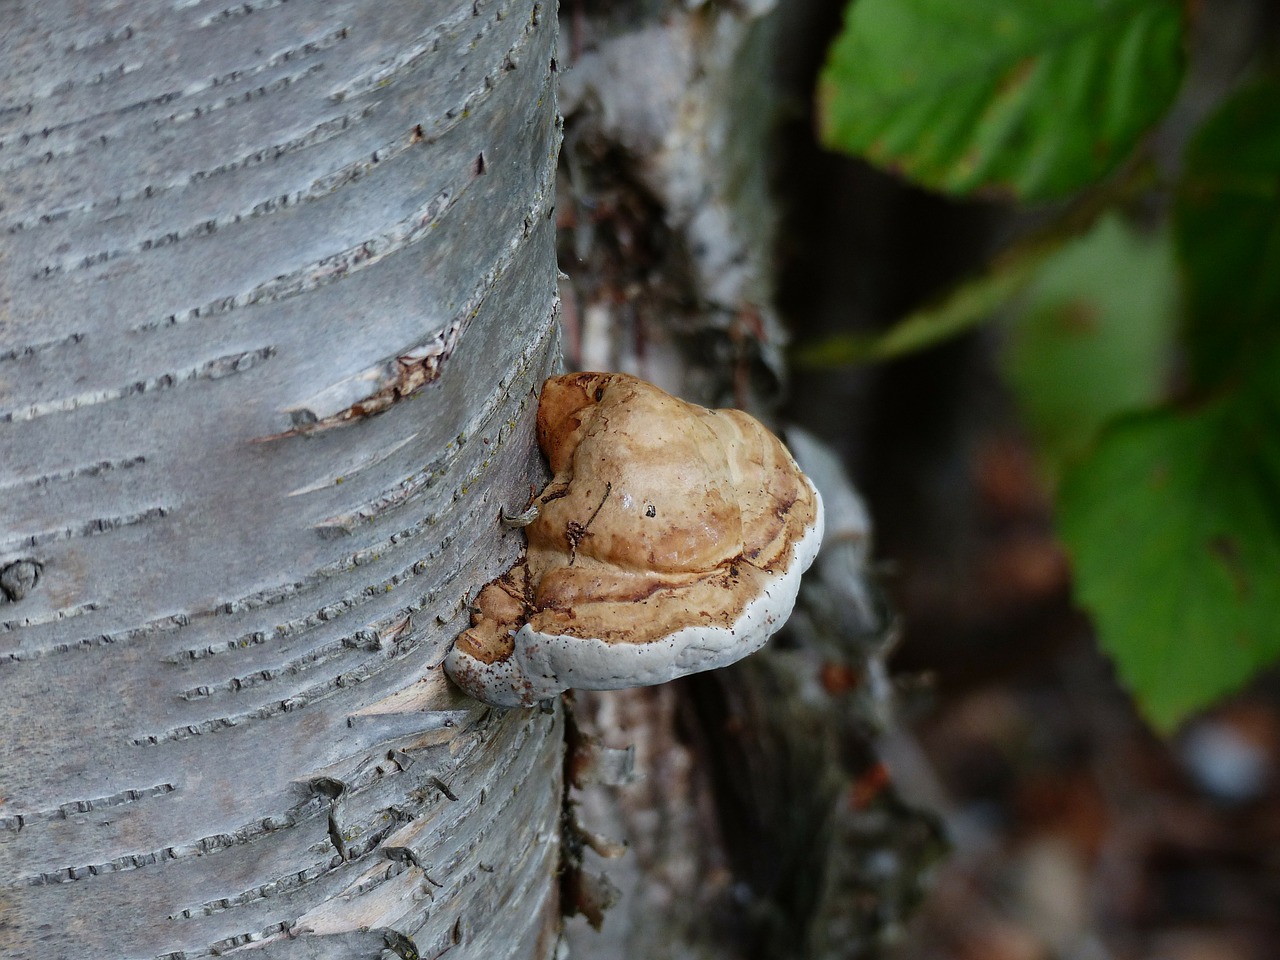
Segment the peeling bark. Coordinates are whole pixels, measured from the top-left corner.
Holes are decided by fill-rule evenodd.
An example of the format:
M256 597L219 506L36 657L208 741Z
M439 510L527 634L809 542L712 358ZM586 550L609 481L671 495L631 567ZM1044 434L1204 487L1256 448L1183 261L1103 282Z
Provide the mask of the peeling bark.
M880 756L894 729L894 695L883 663L894 632L867 564L870 530L866 510L829 454L807 462L800 448L818 446L788 432L788 443L829 504L823 548L804 583L791 624L761 652L731 667L650 689L575 695L569 759L570 808L565 841L571 867L587 878L605 875L620 892L616 905L600 917L590 888L565 928L574 959L637 957L654 960L865 960L884 955L919 894L923 872L940 848L934 823L899 799ZM565 3L562 30L566 140L560 179L561 265L569 367L631 371L704 405L736 405L769 422L783 388L785 332L774 301L777 212L770 188L785 90L777 77L788 31L815 14L815 4L752 0L734 3ZM588 838L627 842L626 855L603 861ZM600 767L626 770L634 756L635 783L612 786Z
M0 260L0 761L0 954L9 960L245 956L268 958L548 957L557 925L562 721L557 713L491 712L451 689L438 668L476 588L513 561L520 540L498 517L545 476L532 439L537 387L559 363L551 179L559 138L553 77L555 11L533 1L122 4L84 16L79 5L52 1L11 11L0 47L2 202Z
M560 59L569 65L561 87L567 134L561 176L561 262L570 277L563 284L570 366L630 372L708 407L735 405L754 413L773 405L784 379L785 332L774 305L774 206L769 187L769 146L780 107L770 65L776 54L775 0L752 0L740 3L622 3L595 10L583 3L566 4Z

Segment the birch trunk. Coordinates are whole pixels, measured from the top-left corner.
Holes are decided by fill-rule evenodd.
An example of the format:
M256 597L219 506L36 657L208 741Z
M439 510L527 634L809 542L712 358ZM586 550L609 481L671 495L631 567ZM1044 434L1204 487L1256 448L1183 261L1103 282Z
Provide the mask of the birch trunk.
M0 571L0 956L13 960L184 958L546 957L555 949L562 737L559 713L487 711L446 685L438 665L465 617L466 597L514 558L520 541L497 523L499 506L522 507L542 468L531 438L537 386L557 362L552 172L558 143L554 86L555 9L529 0L132 3L7 5L0 54L0 222Z

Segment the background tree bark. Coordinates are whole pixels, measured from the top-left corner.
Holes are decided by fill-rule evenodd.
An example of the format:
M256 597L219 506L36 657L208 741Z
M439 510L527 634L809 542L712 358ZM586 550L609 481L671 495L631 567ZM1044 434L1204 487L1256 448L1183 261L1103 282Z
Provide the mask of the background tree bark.
M759 653L733 666L659 687L574 695L574 736L634 750L635 780L628 785L572 762L568 849L585 877L598 876L580 917L566 921L566 940L575 959L631 957L654 960L863 960L884 955L919 895L922 872L940 849L934 823L902 801L883 764L896 739L895 697L884 663L895 632L869 569L871 521L837 459L811 437L786 429L792 451L823 494L827 517L823 549L806 578L791 623ZM653 3L575 3L562 7L562 105L567 118L559 209L567 353L570 366L628 370L706 405L742 407L778 427L777 408L786 390L786 331L776 304L779 202L795 189L779 159L810 130L785 127L814 86L795 77L814 57L798 49L827 4L819 2ZM602 918L591 907L613 885L619 900ZM795 415L833 422L831 408L814 408ZM628 841L621 858L600 836ZM574 830L588 837L575 857Z
M39 581L0 607L0 952L9 959L265 957L547 957L556 938L561 723L558 713L489 712L448 687L438 668L475 588L512 561L520 542L497 523L499 506L522 506L542 468L531 438L536 388L557 363L551 178L559 136L553 78L555 11L530 1L262 3L42 3L7 10L0 59L3 192L0 288L0 563Z

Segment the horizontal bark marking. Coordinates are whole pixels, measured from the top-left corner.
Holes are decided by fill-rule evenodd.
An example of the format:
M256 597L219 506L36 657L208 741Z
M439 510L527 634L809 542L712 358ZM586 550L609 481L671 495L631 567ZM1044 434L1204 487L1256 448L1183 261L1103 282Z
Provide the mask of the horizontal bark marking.
M435 118L418 124L409 134L391 140L369 152L361 159L331 172L293 193L263 198L248 209L137 241L132 247L97 252L72 258L71 263L48 264L36 271L38 279L52 277L71 269L92 268L128 254L143 252L212 233L217 229L299 203L332 195L336 190L365 176L373 168L424 142L435 142L457 126L493 92L499 79L511 70L533 31L527 27L499 61L499 67L485 74L460 102L437 109ZM242 158L189 174L184 184L150 184L134 192L10 222L4 229L12 234L104 207L113 208L130 201L155 199L179 188L228 172L246 169L325 141L353 128L375 112L374 106L365 106L325 121L300 137L246 153ZM283 51L262 65L242 72L237 81L301 56L323 52L347 38L350 29L346 25L290 51ZM168 123L194 120L220 108L244 104L274 90L262 88L191 108L151 123L155 130ZM167 93L118 109L117 115L182 100L232 79L216 77L196 87ZM63 151L46 150L16 165L44 164L86 150L86 140L76 139ZM199 308L143 324L142 328L186 322L221 311L207 308L202 314ZM425 54L412 57L410 65L391 69L394 76L368 85L369 90L381 90L423 64ZM88 122L78 120L15 138L29 140ZM506 17L500 12L472 39L479 40ZM441 36L471 17L467 15L446 23L436 32ZM353 94L340 91L329 98L339 103ZM290 83L320 68L318 64L295 76ZM11 145L12 138L0 141L0 148ZM213 303L224 305L233 298L221 298ZM87 146L101 145L94 139Z
M440 797L444 795L433 781L438 776L431 773L419 781L420 785L412 796L428 809L433 807L443 812L440 817L431 820L418 815L401 825L386 845L386 855L393 859L405 859L424 870L437 869L451 874L458 864L460 847L448 854L449 859L443 861L439 855L467 832L461 827L476 816L476 806L470 802L462 803L446 797L448 803L442 803ZM497 756L489 755L482 759L486 782L516 784L515 789L507 792L497 806L485 805L485 824L477 830L468 851L495 825L501 822L510 805L519 797L521 784L528 780L538 759L538 750L524 748L536 731L536 724L530 723L520 729L512 743ZM479 785L471 784L470 789L459 787L467 797L474 793Z
M53 543L95 536L165 518L171 513L171 508L158 505L141 511L80 521L72 526L25 534L0 542L0 555L20 550L43 546Z
M218 25L245 17L284 5L288 0L253 0L253 2L240 2L203 17L196 21L196 27L203 28ZM188 4L193 0L187 0Z
M25 168L44 165L85 153L91 149L102 149L109 141L105 136L89 137L77 141L71 134L74 128L87 123L102 123L103 115L47 125L36 131L16 133L0 141L0 149L22 152L11 162L0 166L0 173L11 173ZM169 90L112 110L105 116L119 116L176 101L183 95L177 90ZM70 85L64 85L63 89L70 89ZM96 84L91 81L86 86Z
M30 811L26 813L0 817L0 829L17 833L27 826L49 821L64 820L75 815L111 808L170 793L177 789L172 783L162 783L143 788L129 788L107 796L65 802L56 807Z
M408 444L419 438L419 432L413 432L404 437L376 450L361 450L361 460L319 478L308 482L302 486L288 492L286 496L290 498L319 492L344 483L368 469L382 463Z
M413 825L416 843L390 843L383 850L388 857L410 863L427 875L455 875L462 865L504 820L510 808L520 797L520 790L516 789L504 795L501 802L475 831L461 830L463 822L476 814L470 804L463 804L456 815L444 817L444 823L430 822L427 829L420 828L417 820ZM499 765L500 772L492 776L493 782L499 782L502 776L511 775L514 783L523 784L529 779L537 759L537 751L512 747L503 757Z
M156 200L190 185L227 174L248 170L333 139L373 114L375 107L368 105L321 122L301 135L249 151L239 157L212 168L193 171L182 181L170 184L149 184L130 193L119 193L103 199L47 211L38 216L11 221L4 228L6 233L13 234L60 222L74 215L86 215L98 210L116 209L128 203L146 200ZM239 222L237 218L257 208L256 204L239 215L233 214L212 221L220 227ZM185 239L188 231L202 230L209 221L204 221L180 231L179 236Z
M77 332L66 336L0 351L0 363L17 360L22 360L46 351L78 344L83 341L86 335L82 332Z
M0 413L0 423L30 421L46 415L69 412L85 407L204 381L212 381L247 371L261 362L277 355L275 346L265 346L254 350L212 358L182 369L171 371L127 384L29 404Z
M485 74L466 97L454 105L437 108L436 119L417 124L413 129L366 152L363 158L343 166L292 192L264 197L243 209L138 240L131 245L72 256L61 262L45 264L34 272L37 279L47 279L77 270L94 268L122 257L160 249L187 240L208 236L221 228L329 196L341 188L364 177L376 167L402 155L422 143L436 142L457 126L494 92L501 77L510 71L509 64L517 61L532 32L527 29L504 55L498 68ZM186 184L195 184L221 174L250 168L333 138L352 130L376 111L373 106L365 106L321 123L300 137L253 151L242 158L189 174ZM10 223L5 230L14 233L65 218L69 213L85 213L100 205L115 207L128 200L155 199L183 185L155 185L144 187L131 196L118 196L111 199ZM145 323L141 329L196 319L189 310L186 314ZM211 111L197 107L188 120ZM334 40L345 38L348 28L341 28ZM470 180L479 174L470 170Z
M323 860L301 870L280 876L227 897L218 898L179 910L166 919L173 921L210 916L287 893L295 893L337 870L351 869L350 864L363 868L381 840L395 828L397 822L393 816L384 822L370 825L372 832L351 843L344 843L344 851L328 853ZM408 870L408 865L377 858L377 872L383 874L378 882L384 882ZM354 825L348 825L349 830L359 829Z
M166 116L157 116L150 124L151 133L162 131L165 127L191 122L222 110L235 109L257 100L280 93L310 77L324 76L324 63L302 65L251 87L226 92L219 97L196 104L186 102L191 93L184 91L182 97L168 102L177 102L184 108ZM326 50L347 39L348 27L341 27L318 42L315 50ZM270 68L262 67L243 74L245 78ZM218 83L215 79L206 90ZM77 150L70 150L67 154L76 154Z
M490 455L463 479L458 489L462 494L478 481L494 453L509 439L521 413L530 401L529 395L523 395L505 422L498 424L496 430L491 429L498 413L510 403L512 388L518 383L523 383L527 372L544 354L549 341L557 335L556 319L560 305L555 300L549 321L540 335L519 357L508 375L503 377L455 439L447 443L444 454L426 466L382 490L362 503L318 523L316 529L320 536L327 538L348 535L365 524L382 519L411 504L447 476L458 457L457 453L468 441L468 437L482 437L482 443L490 448Z
M332 873L343 868L344 863L340 857L331 854L322 862L292 873L276 877L264 883L227 897L204 902L196 906L184 908L166 917L171 921L176 921L211 916L236 908L247 906L285 894L296 893ZM400 863L381 861L384 881L402 873L410 867ZM347 859L353 863L365 857L366 851Z
M437 142L468 118L497 88L502 77L511 71L510 64L516 61L526 45L530 42L532 31L526 29L504 55L498 69L485 73L462 100L436 110L435 118L416 125L407 144L394 140L374 151L368 160L358 162L333 172L318 180L314 186L317 192L331 191L364 175L376 165L386 161L417 144ZM339 103L348 98L339 93L332 96ZM472 177L477 176L484 172L472 169Z
M453 18L443 20L432 29L407 42L394 57L387 58L347 80L345 84L330 93L330 99L339 102L392 85L414 70L439 50L450 34L469 21L477 20L477 5L466 11L460 3ZM466 41L456 41L459 45L479 49L485 36L499 23L509 18L512 9L520 4L516 0L504 4L495 14L477 24L478 29ZM526 29L525 36L532 32Z
M134 35L134 27L128 23L108 28L100 32L95 31L92 35L71 40L64 49L68 53L98 52L103 48L118 44L131 39ZM101 31L101 24L94 25Z
M267 94L282 91L303 78L324 71L324 65L320 63L305 65L300 62L319 54L329 51L349 38L351 26L344 24L311 39L279 52L258 64L230 71L184 88L181 98L177 101L184 108L165 117L153 120L150 127L155 131L162 130L166 125L184 123L224 109L237 107ZM243 86L265 73L288 64L295 64L294 68L251 87ZM218 91L237 86L241 89L227 89L219 97L188 105L189 101L209 91Z
M227 849L252 843L276 831L293 827L309 820L317 821L317 836L324 836L323 822L327 817L328 805L324 798L312 796L283 811L264 817L258 817L231 832L208 835L188 843L172 845L160 849L127 854L99 863L67 867L26 876L12 881L9 886L18 887L60 884L121 871L140 869L159 863L192 857L213 855ZM308 874L312 880L330 868L322 864L313 864L298 872Z
M189 175L186 183L195 184L229 174L248 170L331 140L350 130L376 113L375 105L365 105L359 109L339 114L317 124L301 135L249 151L237 158L207 169L196 170ZM322 195L319 185L323 180L317 180L296 195L296 203ZM240 218L253 213L261 204L255 204L240 213ZM382 149L393 149L397 141L389 141ZM228 225L219 220L219 226ZM238 222L234 218L227 222Z
M179 325L201 319L225 315L250 306L279 302L320 288L379 263L396 253L411 247L428 236L450 210L465 190L465 184L455 193L441 192L405 219L374 237L266 281L245 292L223 296L188 309L149 320L130 328L130 332L140 332Z
M335 870L358 871L357 877L341 894L347 899L369 893L413 866L421 866L402 854L403 847L383 845L388 836L408 822L420 821L428 825L432 834L453 838L473 813L452 810L452 802L446 804L436 784L445 768L462 766L460 759L441 754L438 746L426 749L441 756L443 762L411 763L417 771L415 786L400 790L396 803L375 806L363 814L343 820L341 828L350 839L344 840L345 858L334 852L325 859L326 868L317 872L318 863L299 871L280 875L227 897L217 898L186 907L168 917L172 920L206 916L300 889ZM346 806L357 804L362 796L408 773L410 765L389 757L376 765L369 760L359 764L357 773L342 785L341 795ZM523 728L502 755L501 770L477 766L469 769L484 769L484 782L498 781L512 765L522 762L526 769L517 777L522 782L530 773L537 751L523 748L533 733ZM491 818L496 824L518 792L507 795L502 805L492 810ZM331 798L319 792L311 799L319 801L326 817L332 810ZM370 864L369 855L380 851L385 858ZM330 842L326 847L332 851L336 846Z
M320 391L302 403L286 409L294 426L280 436L315 433L353 420L366 418L383 412L402 400L411 398L440 377L444 366L454 351L464 324L461 319L455 322L389 360L379 362ZM353 395L358 398L349 403Z
M0 620L0 633L21 629L27 627L40 626L84 615L99 610L102 606L97 602L90 601L72 606L37 614L6 620ZM7 659L23 659L11 654ZM3 664L6 658L0 658L0 664Z
M415 602L369 624L357 631L316 647L280 665L237 676L212 684L202 684L183 691L179 696L188 701L206 699L222 694L237 694L279 679L299 676L352 650L371 652L394 649L392 656L398 656L420 646L422 641L410 639L414 633L412 614L435 601L436 590ZM240 649L266 641L266 632L258 631L251 635L253 639L236 647ZM183 662L190 658L170 657L169 662ZM279 638L287 632L278 628L272 637ZM365 588L375 594L386 593L374 587Z
M280 932L289 933L293 924L289 921L281 921L266 926L256 931L229 937L211 944L209 949L196 952L182 951L177 955L171 960L196 960L208 956L222 956L228 951L255 943Z
M140 454L108 460L102 460L58 471L26 477L20 477L0 484L0 494L22 488L35 488L68 481L84 477L93 477L119 470L124 470L146 463L146 456Z
M259 64L126 104L102 113L46 125L37 131L16 133L0 141L0 149L26 151L7 164L0 165L0 172L9 172L28 167L69 159L93 149L100 149L110 141L108 137L83 137L79 132L87 126L103 127L112 120L159 106L177 104L182 107L165 116L152 118L147 127L152 132L163 130L168 125L188 122L221 110L240 106L287 89L305 78L323 72L323 64L306 65L294 62L333 48L348 37L350 28L344 25L269 58ZM59 85L59 93L65 94L78 87L97 86L125 76L128 71L107 69L80 80L71 79ZM249 87L247 83L270 71L292 63L289 70ZM239 90L222 89L218 98L192 102L209 91L241 85Z
M404 353L333 384L302 403L286 409L295 426L278 434L261 438L263 442L313 433L383 412L397 402L412 397L438 379L468 326L479 314L493 291L518 259L533 235L532 226L547 208L554 185L554 169L549 169L519 225L509 236L500 252L449 325ZM379 516L384 510L374 505L388 497L388 505L397 505L398 491L407 484L413 488L405 497L432 484L437 477L427 478L426 470L405 481L363 506L316 525L323 535L347 534L362 522ZM546 344L547 338L554 332L558 300L540 338L521 355L514 374L523 373ZM505 398L503 379L467 428L473 434L493 417L495 406ZM363 388L363 396L344 408L333 412L333 407ZM428 480L420 487L413 484Z
M168 742L176 742L223 731L235 727L274 719L304 708L329 697L346 688L360 684L378 675L407 653L421 645L423 640L414 644L404 646L394 657L370 659L356 667L308 686L282 699L269 702L254 709L207 718L195 723L180 725L158 733L138 735L127 741L132 747L148 747ZM454 727L459 719L451 714L435 712L417 716L413 729L402 731L403 735Z
M197 621L211 617L233 615L277 605L321 588L334 577L345 575L357 567L369 565L415 545L439 525L446 513L434 512L372 544L317 568L302 578L262 589L198 610L160 617L129 628L92 635L43 647L11 651L0 656L0 668L7 662L24 662L90 648L150 640L164 633L173 633ZM296 634L328 621L428 571L431 563L453 544L448 536L398 574L388 577L345 598L338 604L329 604L306 616L286 622L283 631L249 631L221 644L187 648L163 658L178 663L237 651ZM97 610L96 602L38 617L0 621L0 632L7 632ZM477 516L487 508L479 501L457 521L465 529L473 529ZM505 392L485 402L480 415L489 419L501 410ZM537 358L539 349L556 333L555 323L550 323L523 365ZM376 637L357 630L345 642L364 646L376 642ZM484 433L488 421L479 419L466 427L474 435ZM434 602L440 590L435 591L422 602ZM422 603L401 610L415 613ZM522 398L519 409L523 409L529 398ZM508 419L513 421L520 414L518 409ZM517 375L510 383L520 382Z
M130 643L134 641L150 639L161 634L171 634L192 622L191 613L173 613L124 630L118 630L105 634L98 634L58 644L25 650L11 650L0 659L0 665L9 660L16 662L40 659L56 654L70 653L74 650L84 650L99 646ZM97 609L97 604L93 604L93 609Z
M151 638L163 633L175 631L189 624L192 617L186 614L174 614L152 620L131 628L82 638L72 641L58 643L49 647L12 651L0 659L0 667L7 662L21 662L39 659L43 657L118 643L126 643ZM17 629L25 624L20 624L10 629Z
M555 721L539 715L513 729L511 739L487 737L482 733L470 756L452 759L457 770L476 772L480 775L456 786L463 797L481 797L480 803L446 801L430 781L431 775L422 778L410 798L419 814L389 837L380 850L392 862L414 867L431 887L432 912L449 909L467 890L478 874L485 873L478 862L468 871L452 871L445 861L459 863L473 853L480 839L497 836L496 831L509 824L514 805L537 803L549 794L530 785L550 783L534 773L538 764L557 754L541 748L555 728ZM393 876L381 868L370 867L339 895L298 918L300 926L328 935L356 928L370 912L369 905L359 898L371 896L382 899L399 894L398 888L382 889ZM495 784L504 785L499 803L491 796ZM445 858L425 855L448 848L454 848ZM393 902L377 906L377 915L397 905Z
M480 173L468 168L466 177L453 192L443 191L406 218L376 236L262 284L245 293L225 296L188 310L145 322L132 329L143 330L171 326L222 314L254 304L276 302L316 288L377 263L399 251L411 247L433 231ZM523 48L530 40L532 31L526 30L504 56L501 67L484 76L462 103L439 110L439 118L375 148L366 157L327 174L295 192L262 199L251 208L199 223L184 230L161 235L162 245L211 234L216 229L309 201L332 196L339 189L362 178L379 165L396 158L424 142L433 142L444 136L478 108L495 91L498 79L511 70L505 65L517 61ZM122 250L97 256L112 259L136 251ZM141 245L154 242L154 238L135 244L135 250L154 249ZM343 129L354 122L353 115L343 118ZM362 120L373 112L368 107L358 117ZM207 174L192 175L193 182ZM95 266L103 260L81 265Z
M447 888L431 891L428 904L416 907L416 913L405 912L398 923L415 930L430 918L458 918L456 922L471 956L482 957L504 955L509 941L491 942L487 937L494 929L485 914L502 910L530 889L539 889L548 895L554 885L545 883L545 878L555 871L560 855L557 830L561 799L559 791L550 787L557 782L561 757L559 749L548 749L545 738L541 743L535 742L504 751L504 757L516 753L533 759L536 765L510 780L500 815L488 816L475 828L485 839L456 861ZM541 715L528 726L541 726ZM480 812L486 810L482 788ZM555 724L548 734L560 730ZM536 923L536 913L529 918Z
M0 657L0 666L8 661L22 662L89 648L149 640L161 634L175 632L198 620L265 608L318 589L330 579L393 554L410 545L440 523L441 515L432 514L376 543L317 569L302 579L279 585L196 611L164 616L130 628L90 636L45 647L11 651ZM192 648L164 657L168 662L178 663L235 651L266 642L276 636L289 636L331 620L345 610L386 593L385 584L398 585L427 572L432 562L453 544L453 536L444 538L426 555L385 581L382 589L366 587L344 599L344 603L331 603L304 617L289 622L284 633L257 631L247 633L219 645ZM476 516L484 507L479 504L459 522L463 529L472 529ZM427 595L411 608L415 611L438 596L438 590ZM25 621L10 621L0 626L5 631L25 627ZM356 631L352 636L356 643L371 643L373 639ZM445 582L450 582L458 576L465 565L460 565Z
M362 644L355 637L345 638L311 649L301 656L293 658L280 665L263 668L255 672L236 676L211 684L203 684L186 689L178 695L183 701L193 701L213 698L219 695L236 694L245 691L250 691L277 680L297 677L343 655L347 651L355 649L376 650L377 646Z
M278 639L293 637L332 621L378 598L430 571L432 565L453 543L453 536L441 539L437 547L402 570L305 615L286 621L271 631L251 631L220 644L189 648L164 657L167 662L180 663L240 651ZM384 631L404 618L435 602L440 594L459 574L454 571L436 588L390 614L350 634L341 641L349 648L382 649L385 640ZM327 579L361 564L359 559L353 565L349 556L339 563L320 569L303 581L295 581L263 603L264 593L222 605L206 613L232 613L271 605L314 590ZM392 551L391 539L358 553L366 564ZM431 517L420 524L424 529L437 523L439 518ZM233 602L237 605L234 611L227 609ZM467 518L467 522L474 520L474 513Z

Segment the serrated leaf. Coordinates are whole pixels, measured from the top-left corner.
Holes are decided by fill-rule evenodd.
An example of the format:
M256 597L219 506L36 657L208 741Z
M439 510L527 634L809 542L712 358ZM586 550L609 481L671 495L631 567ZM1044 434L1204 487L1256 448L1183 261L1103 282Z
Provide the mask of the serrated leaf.
M1174 221L1178 252L1184 266L1188 319L1187 338L1193 372L1200 385L1213 385L1229 377L1280 338L1280 81L1269 79L1250 86L1228 100L1200 129L1189 146L1185 173L1179 189Z
M1156 729L1168 732L1189 714L1244 683L1254 672L1280 655L1280 398L1280 370L1269 364L1274 383L1259 382L1191 415L1162 412L1125 420L1109 431L1091 457L1070 472L1059 497L1060 528L1073 561L1078 599L1093 613L1103 648L1114 658L1119 673Z
M1089 233L1060 249L1042 265L1012 310L1003 366L1052 479L1070 461L1086 451L1105 422L1121 412L1152 407L1161 400L1175 331L1177 279L1170 236L1143 237L1114 215L1100 220Z
M1131 150L1140 136L1163 114L1179 86L1182 70L1180 5L1168 0L857 0L850 5L844 30L834 44L819 82L819 125L824 145L862 156L936 189L963 194L981 187L1005 189L1024 199L1056 198L1108 174Z

